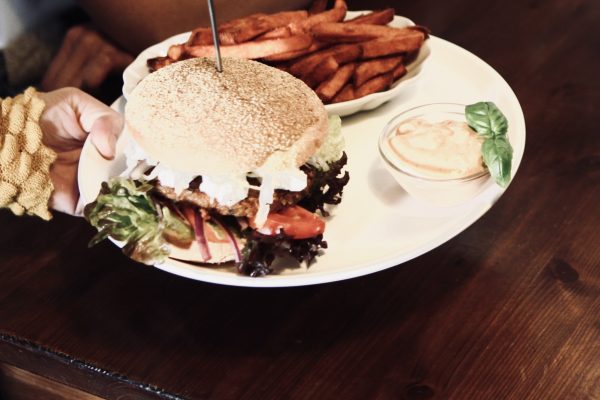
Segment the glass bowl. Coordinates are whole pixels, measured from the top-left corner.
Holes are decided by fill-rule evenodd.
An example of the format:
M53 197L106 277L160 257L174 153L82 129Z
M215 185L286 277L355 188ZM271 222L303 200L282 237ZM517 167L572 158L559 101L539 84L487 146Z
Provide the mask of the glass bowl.
M416 199L440 206L453 206L467 201L474 197L483 190L490 177L487 169L466 176L449 178L424 176L399 158L389 142L390 137L394 135L398 126L409 119L419 118L432 123L441 122L446 120L466 122L464 113L465 105L450 103L435 103L415 107L405 111L392 118L385 127L379 139L379 152L388 170L407 193Z

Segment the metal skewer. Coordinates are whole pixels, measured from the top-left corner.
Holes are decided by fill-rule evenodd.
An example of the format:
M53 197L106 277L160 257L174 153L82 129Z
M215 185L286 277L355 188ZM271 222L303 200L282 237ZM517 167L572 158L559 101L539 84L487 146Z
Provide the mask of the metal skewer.
M213 0L208 0L209 16L211 25L213 40L216 56L216 68L218 72L223 72L220 50L220 46L216 20L214 7Z

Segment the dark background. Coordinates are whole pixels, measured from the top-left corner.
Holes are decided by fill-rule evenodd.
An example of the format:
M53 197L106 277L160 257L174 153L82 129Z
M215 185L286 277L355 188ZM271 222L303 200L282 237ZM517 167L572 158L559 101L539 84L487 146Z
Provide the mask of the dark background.
M130 262L109 242L88 250L86 246L94 231L83 220L57 215L51 223L0 213L0 361L10 369L14 367L108 398L283 399L600 399L600 145L598 126L600 51L600 1L519 1L431 0L396 3L396 12L432 29L432 33L473 52L497 70L514 90L526 115L527 141L524 158L516 178L499 202L475 224L441 247L400 266L352 280L308 287L265 289L226 287L188 280ZM390 7L390 1L349 1L350 10ZM7 392L14 384L15 369L3 382Z

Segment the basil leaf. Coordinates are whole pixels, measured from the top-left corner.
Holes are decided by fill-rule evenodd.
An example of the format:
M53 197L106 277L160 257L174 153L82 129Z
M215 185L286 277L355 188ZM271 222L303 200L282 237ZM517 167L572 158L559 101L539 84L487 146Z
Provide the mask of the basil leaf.
M491 175L495 180L498 185L504 188L508 186L511 178L512 148L508 140L505 136L497 136L499 137L489 138L483 142L481 151L483 159Z
M508 122L506 118L503 114L493 102L479 102L465 107L465 116L470 127L485 139L482 145L481 151L483 160L487 167L491 175L499 186L503 187L507 187L511 177L511 167L513 151L506 135L508 130Z
M507 134L508 127L508 122L506 118L493 102L480 102L471 105L467 105L465 109L465 115L469 125L477 132L486 138Z

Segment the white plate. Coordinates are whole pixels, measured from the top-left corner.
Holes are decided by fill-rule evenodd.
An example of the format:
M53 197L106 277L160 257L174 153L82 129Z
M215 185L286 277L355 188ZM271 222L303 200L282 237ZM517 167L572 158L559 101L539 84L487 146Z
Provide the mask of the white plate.
M523 113L515 94L499 74L483 61L460 47L436 37L430 37L432 53L419 85L414 87L401 99L395 99L374 111L358 114L343 120L343 132L346 139L346 150L349 159L347 167L351 175L342 203L335 209L333 217L328 221L325 234L329 247L310 268L288 269L280 273L261 278L251 278L237 275L233 270L196 266L172 260L156 267L171 273L202 281L241 286L272 287L307 285L347 279L371 273L403 263L431 250L454 237L482 216L502 194L503 190L489 181L482 193L470 201L455 207L441 208L419 202L409 197L386 170L378 153L378 137L385 124L400 111L419 105L436 102L471 104L478 101L494 101L505 114L509 123L508 135L514 148L513 173L517 171L523 155L525 144L525 123ZM121 171L125 164L121 152L114 161L105 161L88 141L82 151L79 173L80 190L84 200L91 201L96 197L101 182ZM121 98L115 106L122 111L125 101Z
M416 59L407 66L407 74L393 84L391 89L387 91L375 93L355 100L334 104L326 105L326 108L329 113L341 116L347 116L360 111L369 110L376 108L393 98L399 95L415 82L421 71L425 61L429 56L431 52L429 44L429 39L423 45ZM150 58L166 55L170 45L183 43L188 40L190 32L185 33L178 34L148 48L140 53L133 63L126 68L123 74L123 94L126 100L131 92L143 78L149 74L146 61ZM395 16L393 21L388 25L400 28L415 25L412 21L407 18L399 16ZM346 16L347 20L369 11L349 11Z

